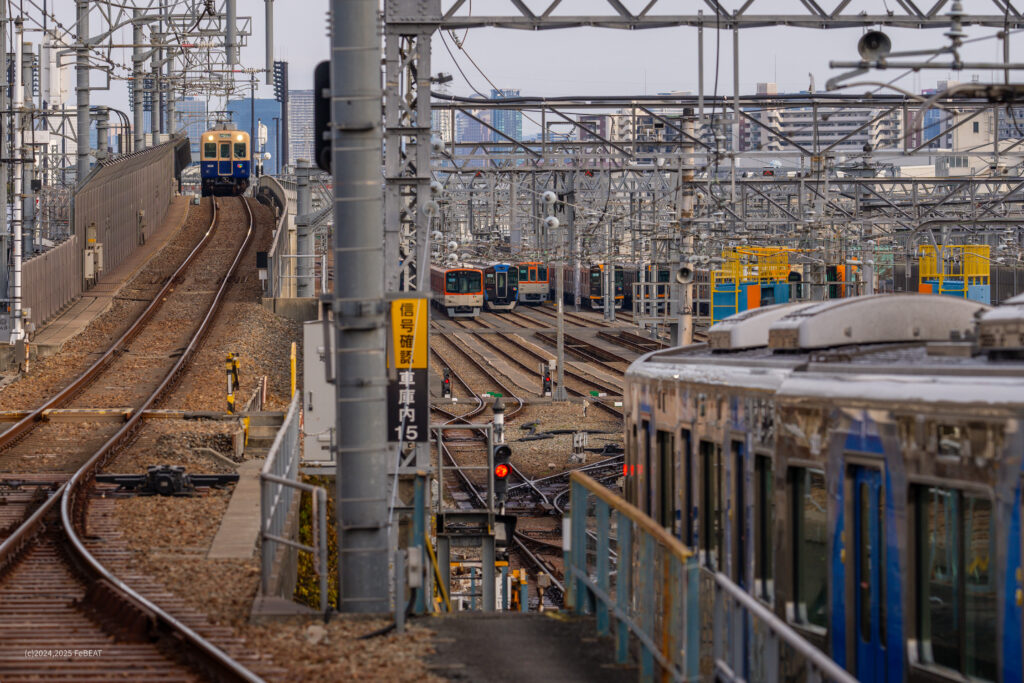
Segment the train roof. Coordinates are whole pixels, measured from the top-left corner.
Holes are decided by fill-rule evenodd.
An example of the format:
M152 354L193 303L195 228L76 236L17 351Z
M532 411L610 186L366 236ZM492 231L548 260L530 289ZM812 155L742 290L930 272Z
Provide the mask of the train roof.
M812 303L785 304L755 309L722 321L709 330L709 343L650 352L633 363L626 374L633 380L675 381L768 392L794 400L899 401L1003 404L1016 409L1024 408L1024 323L1024 297L996 308L947 296L911 294L866 296ZM986 324L1013 328L1003 337L985 336Z

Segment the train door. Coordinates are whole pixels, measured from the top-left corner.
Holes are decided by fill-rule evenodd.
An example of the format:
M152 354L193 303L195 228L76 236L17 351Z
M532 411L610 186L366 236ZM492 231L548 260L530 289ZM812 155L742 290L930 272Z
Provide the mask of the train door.
M231 144L229 141L219 143L218 166L218 175L226 175L230 176L232 173L232 167Z
M884 524L884 501L881 470L869 467L853 466L850 471L853 482L853 537L855 552L854 593L855 611L856 673L859 681L886 681L885 621Z
M509 288L509 281L508 272L504 271L495 271L494 275L495 279L495 302L503 302L507 301L510 295Z

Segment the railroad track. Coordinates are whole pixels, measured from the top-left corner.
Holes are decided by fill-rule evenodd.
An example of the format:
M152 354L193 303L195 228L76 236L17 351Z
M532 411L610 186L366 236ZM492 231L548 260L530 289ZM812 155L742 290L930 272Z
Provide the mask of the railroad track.
M667 344L659 339L652 339L624 331L612 332L602 330L597 332L598 337L639 353L646 353L668 347Z
M540 362L545 363L550 359L542 354L536 352L514 339L508 334L500 332L486 335L476 335L475 340L491 349L513 364L531 375L537 372L537 368L531 366L517 357L516 353L523 353ZM570 370L566 368L564 372L565 376L573 381L574 385L567 384L566 389L569 394L581 397L590 397L589 391L593 390L610 395L621 395L622 387L612 386ZM601 401L597 401L593 404L605 412L621 419L623 415L622 411ZM514 351L501 345L508 344ZM480 325L487 326L484 322Z
M584 361L598 366L613 374L624 375L624 369L611 364L618 363L628 366L631 361L605 350L580 338L564 333L564 350L572 356ZM557 336L547 333L536 332L534 336L553 346L557 346Z
M248 225L224 226L220 215L234 210L214 201L210 226L204 236L128 330L80 376L0 436L4 462L24 456L52 436L44 411L68 405L131 405L130 416L108 432L74 443L68 438L41 473L19 474L17 485L10 477L0 482L0 494L5 500L9 522L0 532L0 663L5 681L56 674L68 680L97 680L118 677L136 680L262 680L247 667L260 662L236 642L225 650L189 625L205 622L198 613L173 615L130 586L96 558L117 556L117 549L95 534L106 529L101 521L87 530L93 476L135 439L144 412L166 397L188 366L211 327L242 256L253 239L253 216L244 199L240 200ZM219 244L223 232L230 246Z
M485 495L481 492L480 487L463 467L456 458L457 453L443 441L437 444L441 454L450 464L445 469L444 484L457 505L464 508L481 507L485 506ZM565 591L557 575L558 569L527 545L529 539L518 535L513 540L516 552L538 572L546 574L551 580L555 590L549 592L548 597L554 607L560 606ZM434 405L433 410L448 417L448 423L453 424L457 422L470 425L470 418L483 412L486 405L485 401L474 393L468 382L452 367L448 366L454 380L470 394L475 396L478 402L477 407L469 413L459 416ZM499 380L494 379L505 391L507 396L517 403L506 412L506 419L510 420L525 408L524 402ZM514 464L510 464L512 472L521 482L515 486L526 487L543 497L544 495ZM478 430L480 438L476 441L478 449L480 442L487 443L483 430ZM466 353L471 362L482 368L475 358ZM460 489L463 495L459 495Z
M563 310L564 317L567 321L572 320L581 326L590 327L612 327L602 319L588 317L578 313L569 311ZM550 318L557 320L557 309L549 308L546 304L528 309L532 311L538 312Z

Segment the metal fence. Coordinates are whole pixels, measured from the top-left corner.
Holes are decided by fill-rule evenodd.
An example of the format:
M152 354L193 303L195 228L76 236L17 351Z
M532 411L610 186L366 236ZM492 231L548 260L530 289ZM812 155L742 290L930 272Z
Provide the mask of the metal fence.
M327 507L326 489L298 481L300 454L300 391L293 395L286 417L271 446L260 474L261 484L261 594L270 596L278 589L273 584L275 564L281 551L290 548L312 553L316 559L320 588L320 611L326 611L328 604L328 560L326 511ZM293 509L296 491L306 491L312 495L313 513L311 517L313 545L305 545L290 537L289 521L297 511ZM290 589L284 597L291 597Z
M31 320L38 326L46 322L61 310L67 304L82 293L83 280L82 275L83 261L81 241L77 236L73 236L60 244L24 262L22 269L22 306L31 309Z
M140 243L140 211L145 213L142 221L150 230L162 222L176 187L174 171L175 151L178 141L174 141L111 160L97 163L74 196L74 232L83 246L87 227L94 222L97 228L96 240L103 244L104 271L110 271L124 262Z
M857 680L723 574L699 569L696 555L644 513L580 471L571 475L571 510L566 556L566 604L580 613L594 613L599 635L610 635L614 629L617 661L627 663L634 647L639 654L640 680L795 680L853 683Z

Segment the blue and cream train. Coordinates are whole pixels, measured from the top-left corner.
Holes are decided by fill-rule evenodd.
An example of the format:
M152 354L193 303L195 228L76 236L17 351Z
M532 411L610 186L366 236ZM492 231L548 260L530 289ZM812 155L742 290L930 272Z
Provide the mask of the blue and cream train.
M237 196L243 194L249 185L252 168L250 137L248 133L229 127L206 130L201 136L200 157L202 188L202 196Z
M710 329L708 343L650 353L633 363L626 376L626 455L623 483L627 498L696 552L705 580L721 571L861 681L1022 681L1024 586L1022 484L1024 480L1024 295L995 308L972 301L932 295L894 294L770 306L735 315ZM792 672L736 671L745 680L785 680ZM764 634L751 628L742 647L756 651Z

